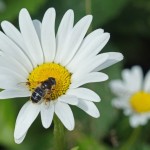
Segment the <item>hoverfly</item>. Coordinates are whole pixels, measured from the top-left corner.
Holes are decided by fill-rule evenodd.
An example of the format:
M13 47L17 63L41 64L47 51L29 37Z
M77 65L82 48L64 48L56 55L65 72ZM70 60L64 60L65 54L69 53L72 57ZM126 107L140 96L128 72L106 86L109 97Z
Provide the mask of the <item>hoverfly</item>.
M56 83L56 82L55 78L51 77L48 78L48 79L41 82L38 85L33 91L31 95L30 99L33 103L37 103L41 101L42 99L46 99L47 101L47 98L48 100L47 95L51 93L53 88L55 87ZM31 84L29 82L25 82L26 86L27 85ZM22 83L24 83L23 81Z
M55 78L51 77L48 78L48 79L44 81L37 87L36 87L32 93L31 97L29 98L31 99L33 103L37 103L41 101L43 97L44 98L48 93L51 93L51 91L54 87L56 85L56 81Z

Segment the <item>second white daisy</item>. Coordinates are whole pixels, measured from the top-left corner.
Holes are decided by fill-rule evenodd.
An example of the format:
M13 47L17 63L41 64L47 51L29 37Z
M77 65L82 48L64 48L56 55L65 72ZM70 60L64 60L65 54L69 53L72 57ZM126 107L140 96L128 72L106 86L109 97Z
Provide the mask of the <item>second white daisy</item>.
M146 75L144 80L143 75L141 67L137 66L135 66L130 69L132 70L126 69L122 71L122 76L123 80L115 80L111 81L110 86L113 93L117 96L112 102L113 106L117 107L115 108L123 109L125 115L126 115L130 116L129 120L132 127L136 127L140 125L145 125L150 117L150 70Z

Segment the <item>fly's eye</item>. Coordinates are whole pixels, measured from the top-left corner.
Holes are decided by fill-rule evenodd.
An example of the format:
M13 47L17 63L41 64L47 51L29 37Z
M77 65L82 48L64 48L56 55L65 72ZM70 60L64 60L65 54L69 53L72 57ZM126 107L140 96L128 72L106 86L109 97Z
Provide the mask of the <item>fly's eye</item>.
M56 81L55 78L49 77L51 78L48 78L49 81L51 85L56 85Z

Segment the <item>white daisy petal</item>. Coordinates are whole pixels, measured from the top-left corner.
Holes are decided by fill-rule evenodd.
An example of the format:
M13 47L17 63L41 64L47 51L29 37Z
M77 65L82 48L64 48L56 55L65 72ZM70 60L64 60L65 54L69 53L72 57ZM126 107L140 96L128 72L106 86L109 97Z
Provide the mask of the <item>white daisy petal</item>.
M24 81L27 79L25 78L19 74L18 74L12 70L2 67L0 67L0 75L5 77L6 76L5 80L6 79L7 79L8 76L13 78L17 78L19 82L20 81Z
M26 82L26 79L21 76L21 75L16 73L12 70L4 68L1 68L0 66L0 88L5 89L11 89L17 86L16 85L16 84L22 82Z
M39 64L43 63L43 54L39 39L37 35L36 31L30 16L27 10L26 9L22 9L20 12L19 17L19 24L22 35L26 46L28 50L32 56L34 60L37 64Z
M15 59L14 58L4 54L3 52L0 57L0 68L4 68L12 70L18 74L22 75L25 79L28 75L28 71Z
M131 77L133 79L131 70L127 69L124 69L122 72L122 77L125 82L129 82L129 78L131 81Z
M14 27L15 26L10 23L11 22L6 21L3 21L1 24L3 30L8 37L21 49L28 58L33 66L37 65L34 63L36 62L34 62L32 57L28 52L24 42L23 38L21 34L18 30L18 29Z
M108 42L110 38L110 34L108 33L104 33L97 39L96 43L93 43L93 46L95 47L91 47L91 49L89 55L92 56L97 55L103 48L107 43Z
M56 56L54 61L57 63L60 63L61 56L63 52L64 47L64 43L68 42L67 41L67 38L73 27L74 19L74 14L72 10L68 10L64 15L59 26L56 39L57 41L57 51Z
M122 60L123 59L123 55L121 53L115 52L107 52L106 54L108 55L108 59L103 63L96 67L93 71L99 71L108 67ZM104 52L103 54L105 54Z
M80 99L78 104L77 107L78 107L84 111L91 116L95 118L98 118L100 115L99 111L93 102L81 99Z
M144 125L148 122L149 116L147 116L147 114L143 114L145 115L141 114L140 117L140 125ZM149 114L150 114L149 112L148 115Z
M77 97L83 99L95 102L100 102L100 98L99 95L96 94L96 93L89 89L83 88L78 88L76 89L69 89L66 94L68 95L72 95Z
M138 116L131 116L129 119L130 123L133 128L137 127L139 124L139 120Z
M45 103L44 101L41 106L41 120L44 128L49 128L52 122L53 117L54 113L54 107L53 103L49 102Z
M39 104L34 104L30 101L28 101L21 109L19 113L17 118L15 127L14 136L15 139L19 139L23 137L28 130L31 125L38 115L41 107L40 106Z
M75 123L74 122L74 117L71 109L68 104L63 103L61 102L57 102L55 105L55 112L58 117L64 125L68 130L73 130L74 128Z
M27 97L31 96L31 92L26 89L26 90L11 89L10 89L6 90L4 90L0 92L0 99L16 98L17 97Z
M77 54L80 55L84 53L87 53L87 48L86 50L87 46L88 44L89 46L89 44L94 42L96 40L94 39L101 38L104 34L104 30L102 29L98 29L92 32L88 35L86 36L81 45L81 46L78 51Z
M46 12L43 18L42 25L41 35L42 47L44 51L45 62L52 62L54 60L56 49L55 31L55 19L56 15L55 10L54 8L49 8Z
M60 97L59 96L59 101L72 105L77 105L78 104L78 100L75 94L75 96L72 96L66 93L66 95L64 95Z
M133 82L135 83L133 83L136 91L141 90L141 89L143 85L142 86L143 79L143 75L142 70L139 66L136 66L132 67L132 68L131 72L132 70L133 80L134 78Z
M73 75L79 76L83 74L84 74L88 73L92 71L98 66L101 64L102 64L108 59L109 55L106 53L104 54L100 54L96 56L91 58L91 59L86 58L79 64L81 65L79 65L75 68L74 69L72 72L75 74Z
M145 77L144 84L142 85L144 85L143 89L145 90L143 91L150 92L150 72L149 70Z
M27 133L25 133L21 138L17 139L15 139L15 143L19 144L22 143L22 142L26 136Z
M32 66L32 65L28 58L18 46L13 42L4 34L0 31L0 50L5 53L5 54L10 55L16 59L18 61L29 71L31 71L33 69ZM27 63L24 63L25 62Z
M79 62L82 64L80 66L76 67L77 69L75 73L73 74L77 75L83 73L88 73L92 71L98 66L101 64L103 64L108 58L108 54L100 54L92 58L88 61L87 62L88 57L86 60L86 57L83 61ZM87 61L84 61L85 60Z
M40 21L35 19L34 21L33 19L33 24L35 28L37 34L40 42L41 42L41 22Z
M109 78L108 77L105 73L97 72L93 72L83 75L79 76L74 74L72 77L72 85L71 83L70 88L76 88L80 86L88 83L99 82L105 81Z
M66 43L65 48L61 51L63 51L62 56L61 64L65 66L72 58L78 49L88 29L90 25L92 20L92 16L90 15L84 17L78 22L77 23L72 30L69 36L68 35L67 44Z
M147 123L147 119L146 115L138 114L132 114L134 115L130 117L129 120L132 127L135 128L141 125L145 125Z
M14 89L18 87L17 84L24 82L22 81L24 80L20 79L16 76L12 76L8 74L4 75L3 73L1 76L0 74L0 88L3 89Z
M125 84L128 90L129 89L133 94L133 92L137 92L138 90L142 90L142 82L141 84L142 78L141 71L139 70L136 71L135 69L135 71L131 70L131 71L128 69L124 69L122 72L122 76ZM140 73L140 75L136 75L139 73ZM137 82L139 83L136 83Z
M102 32L99 28L95 34L95 32L90 34L85 38L79 50L75 56L72 60L71 63L68 64L67 67L70 71L73 71L74 68L86 58L90 58L89 59L95 55L97 55L100 51L105 45L108 41L110 37L111 36L107 33L103 33L102 35L101 31ZM96 33L100 33L99 34L95 36ZM89 40L90 37L90 42Z
M1 26L6 35L14 42L22 49L24 50L25 47L21 33L19 31L14 25L7 21L3 21L1 24Z

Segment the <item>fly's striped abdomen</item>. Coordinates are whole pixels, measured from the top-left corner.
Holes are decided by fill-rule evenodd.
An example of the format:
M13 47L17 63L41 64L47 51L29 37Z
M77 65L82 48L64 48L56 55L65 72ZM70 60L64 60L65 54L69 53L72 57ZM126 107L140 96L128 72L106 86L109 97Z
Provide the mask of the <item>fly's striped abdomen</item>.
M32 102L37 103L44 97L45 93L45 91L39 87L37 87L32 94L31 97Z

